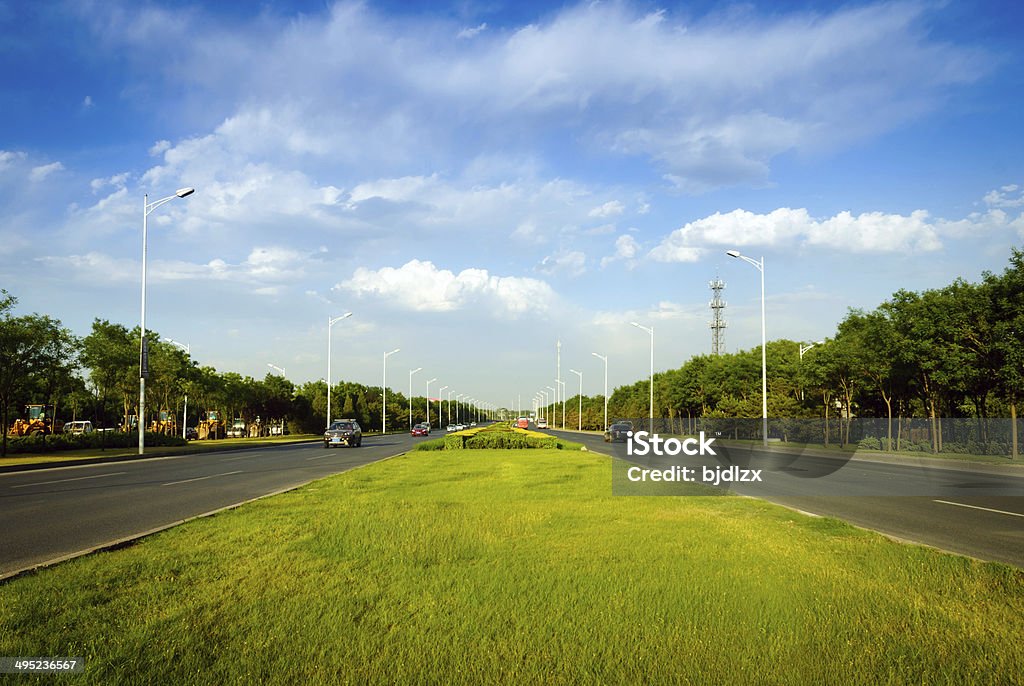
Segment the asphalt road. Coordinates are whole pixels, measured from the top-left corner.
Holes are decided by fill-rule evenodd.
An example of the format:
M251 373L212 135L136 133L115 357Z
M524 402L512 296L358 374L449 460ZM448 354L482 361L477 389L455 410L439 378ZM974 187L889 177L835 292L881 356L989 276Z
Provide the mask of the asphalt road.
M289 488L402 453L423 439L400 434L365 438L362 447L324 449L321 442L212 453L0 474L0 578L29 568L105 546L212 511Z
M827 458L803 452L764 452L747 448L718 448L719 457L657 459L628 457L624 443L606 444L600 435L571 432L553 432L567 439L585 444L588 449L618 457L639 466L660 468L674 462L693 466L757 468L762 470L762 482L729 484L728 491L764 499L809 513L837 518L903 540L919 543L989 561L997 561L1024 568L1024 471L966 464L955 469L930 465L927 457L908 464ZM615 493L642 493L644 485L629 484L623 487L624 461L615 472Z

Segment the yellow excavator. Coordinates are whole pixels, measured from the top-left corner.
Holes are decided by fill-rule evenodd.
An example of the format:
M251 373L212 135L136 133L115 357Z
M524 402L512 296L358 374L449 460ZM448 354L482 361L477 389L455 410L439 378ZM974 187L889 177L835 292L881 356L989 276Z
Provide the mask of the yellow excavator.
M199 440L208 439L220 439L225 437L226 428L224 422L220 419L218 411L212 410L206 412L204 418L198 423L197 430Z
M168 410L160 410L159 415L159 420L155 420L151 422L149 430L151 432L159 433L167 435L175 435L178 433L176 425L176 421L174 415Z
M16 437L36 435L48 435L53 433L52 405L34 404L25 405L25 412L26 418L17 418L8 431L8 437Z

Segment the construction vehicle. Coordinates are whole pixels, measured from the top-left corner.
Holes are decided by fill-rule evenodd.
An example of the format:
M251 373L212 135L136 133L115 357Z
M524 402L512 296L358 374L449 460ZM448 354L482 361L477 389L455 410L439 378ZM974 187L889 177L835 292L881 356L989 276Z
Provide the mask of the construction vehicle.
M53 433L53 405L30 404L25 406L25 412L26 418L17 418L8 431L8 437L15 437L41 435L48 435Z
M151 422L149 432L159 433L167 435L175 435L178 433L176 425L176 421L174 415L168 410L161 410L159 413L159 420L155 420Z
M204 417L199 423L197 427L198 438L201 440L206 439L219 439L225 437L225 426L224 422L220 420L218 411L211 410L206 412Z

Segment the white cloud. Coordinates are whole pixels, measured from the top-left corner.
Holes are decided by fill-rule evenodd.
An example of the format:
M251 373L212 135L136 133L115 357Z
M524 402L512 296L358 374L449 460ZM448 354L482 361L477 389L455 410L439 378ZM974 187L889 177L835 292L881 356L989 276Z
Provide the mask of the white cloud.
M630 267L634 266L636 257L641 247L632 235L625 234L620 236L616 239L615 246L615 252L613 256L606 257L601 260L601 266L604 267L616 261L625 260Z
M483 24L469 29L440 18L395 19L365 3L338 2L327 11L292 21L233 23L229 32L195 8L173 18L174 31L159 32L169 14L156 8L90 7L87 19L103 41L155 61L169 53L180 66L173 74L187 81L188 107L207 113L213 103L247 103L224 122L222 133L246 140L254 150L275 150L391 169L399 162L427 162L427 168L446 169L461 141L507 139L517 146L536 137L504 134L530 132L553 121L576 130L580 143L647 159L678 188L692 193L734 183L765 183L774 157L787 151L842 147L892 129L942 107L949 92L982 78L995 64L986 52L935 39L928 28L934 5L917 2L884 2L825 11L717 14L691 21L681 12L644 12L630 3L582 3L550 13L537 23L495 31ZM473 40L451 40L453 33Z
M487 23L482 23L477 26L472 28L465 28L459 31L456 38L465 39L474 37L487 29Z
M83 109L91 109L94 105L94 101L90 95L86 95L82 101L82 105Z
M916 210L908 216L875 212L869 212L854 216L847 210L825 220L813 219L806 209L779 208L767 214L758 214L739 209L724 214L718 213L689 223L674 231L648 254L654 260L669 262L691 262L699 259L703 249L709 246L729 246L733 247L790 245L799 242L838 251L865 252L887 252L913 250L933 251L942 248L935 222L930 222L926 210Z
M438 269L432 262L413 259L399 268L385 267L378 270L371 270L361 267L357 269L351 278L334 286L335 290L346 290L360 296L373 295L384 299L403 309L425 311L442 312L463 309L479 303L484 313L492 306L512 315L547 311L554 298L554 293L548 284L537 279L518 277L504 277L492 275L485 269L466 269L456 274L449 270Z
M209 281L234 282L247 286L252 293L279 293L281 288L299 281L305 274L306 255L294 249L276 246L254 247L246 259L234 265L218 258L205 263L150 258L147 262L147 282L156 283L191 281ZM140 261L130 258L118 258L95 250L77 255L40 257L37 261L54 267L71 277L84 281L99 283L137 282L141 269Z
M1015 184L1002 186L999 190L993 190L986 194L983 199L985 203L991 207L1012 208L1024 206L1024 190L1019 186ZM1014 193L1017 197L1012 197Z
M159 140L149 149L149 155L155 157L161 155L173 146L168 140Z
M1 170L9 166L13 166L16 162L26 159L26 153L19 151L12 151L0 150L0 170Z
M540 263L537 268L540 272L550 275L568 276L575 277L582 275L586 270L586 257L584 253L580 251L564 251L557 254L546 256Z
M625 208L623 204L617 200L613 200L605 203L598 207L593 208L588 214L589 217L606 218L622 214Z
M124 188L130 175L128 171L105 178L99 178L93 179L90 183L91 190L96 193L108 186L111 186L118 189Z
M56 172L64 169L64 165L60 161L44 165L33 167L29 175L30 180L33 182L38 182L42 181L52 174Z

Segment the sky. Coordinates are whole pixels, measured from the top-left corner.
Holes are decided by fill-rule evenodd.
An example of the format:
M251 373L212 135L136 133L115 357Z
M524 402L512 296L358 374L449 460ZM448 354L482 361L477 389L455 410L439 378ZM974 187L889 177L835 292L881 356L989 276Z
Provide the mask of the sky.
M730 352L760 345L760 282L756 267L725 255L731 248L764 262L767 338L812 341L831 335L850 308L873 309L897 290L933 288L1006 268L1011 248L1024 246L1024 43L1019 36L1024 10L1012 2L602 2L584 3L474 2L0 2L0 286L19 298L18 311L49 314L83 337L96 317L134 327L140 323L143 206L191 186L196 193L158 206L148 216L146 329L188 344L198 363L259 378L279 366L296 384L327 376L328 318L352 311L332 328L332 377L379 386L386 352L388 386L407 392L411 369L414 395L456 392L496 406L530 405L535 394L556 383L556 343L561 341L561 375L571 398L582 385L586 395L603 393L604 364L590 353L607 355L610 389L648 376L651 337L629 322L654 328L655 370L672 369L711 349L709 280L725 280L725 348Z

